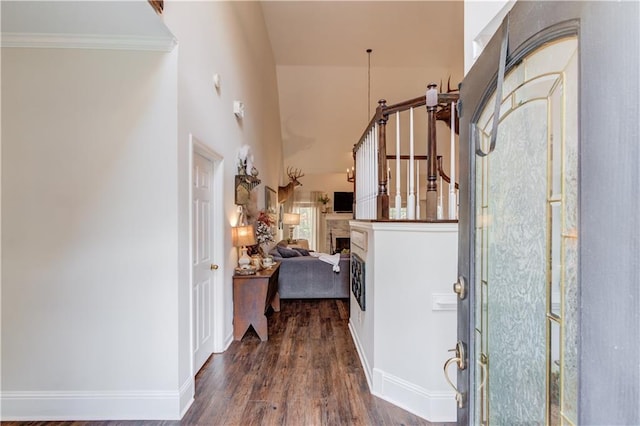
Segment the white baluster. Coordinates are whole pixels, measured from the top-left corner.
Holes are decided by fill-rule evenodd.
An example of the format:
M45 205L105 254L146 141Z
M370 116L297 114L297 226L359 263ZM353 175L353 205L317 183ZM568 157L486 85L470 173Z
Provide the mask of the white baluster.
M378 166L378 154L377 156L379 146L378 133L378 126L377 123L374 127L374 137L373 152L374 164L375 176L377 176ZM377 209L377 195L378 183L376 178L375 187L375 191L376 197L372 201L372 219L377 219L378 214Z
M407 160L406 171L406 191L407 201L405 219L409 219L409 208L410 190L409 186L410 176L410 171L409 160Z
M409 188L407 206L407 219L411 220L415 220L415 204L414 181L414 108L410 108L410 140L409 171L409 180L408 184Z
M438 193L437 212L437 219L439 220L443 219L443 181L441 174L439 177Z
M419 221L420 217L420 175L419 168L420 160L416 160L416 217Z
M455 173L456 175L455 166L456 159L455 152L455 103L451 102L451 124L450 147L450 174L449 197L449 205L448 209L449 215L449 219L453 220L457 218L457 199L455 187Z
M361 203L362 185L360 177L360 173L362 166L361 157L362 147L361 145L356 153L356 168L355 172L356 194L356 219L361 219L361 207L362 209Z
M401 167L400 156L401 152L400 147L400 114L399 110L396 114L396 185L395 208L395 218L400 220L401 216L401 209L402 199L401 195L400 168Z

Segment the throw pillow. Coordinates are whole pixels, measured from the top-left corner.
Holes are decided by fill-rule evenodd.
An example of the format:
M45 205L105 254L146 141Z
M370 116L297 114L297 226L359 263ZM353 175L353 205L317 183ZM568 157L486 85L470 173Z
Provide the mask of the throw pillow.
M303 256L297 251L292 249L286 248L288 247L277 246L277 249L280 254L281 257L285 258L298 257Z
M282 257L277 249L277 245L276 247L272 248L268 253L269 256L276 257Z
M309 250L303 248L293 247L294 250L298 252L303 256L309 256Z

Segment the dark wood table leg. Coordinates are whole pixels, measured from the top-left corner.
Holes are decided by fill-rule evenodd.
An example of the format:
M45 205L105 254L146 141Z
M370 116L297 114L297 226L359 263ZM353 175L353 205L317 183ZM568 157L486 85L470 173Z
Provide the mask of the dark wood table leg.
M251 324L262 341L268 340L268 325L266 313L270 305L276 313L280 311L280 297L277 289L279 264L276 264L272 269L259 272L256 275L244 276L235 275L233 282L234 318L233 323L235 340L241 340Z

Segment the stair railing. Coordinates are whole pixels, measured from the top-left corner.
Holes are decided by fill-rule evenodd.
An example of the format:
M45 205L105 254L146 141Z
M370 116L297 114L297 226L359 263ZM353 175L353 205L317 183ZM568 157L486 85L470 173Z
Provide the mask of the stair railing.
M355 219L382 220L398 219L417 220L422 219L420 201L420 162L426 162L426 192L425 219L429 221L444 220L442 180L447 182L450 190L448 199L449 209L448 219L457 219L457 200L455 178L455 149L454 132L457 127L455 103L458 99L458 93L438 93L435 84L429 84L426 95L391 105L387 105L384 99L379 101L374 115L353 150L354 166L354 215ZM451 140L451 174L454 178L453 185L443 170L436 151L436 120L445 116L450 114ZM426 111L426 155L416 155L416 125L414 115ZM390 210L390 180L393 179L388 160L395 160L395 188L394 207ZM391 124L395 133L395 154L388 154L388 128ZM405 121L400 119L406 112L409 116L408 129L408 154L401 154L405 148L407 136L401 134L401 130L407 130ZM405 163L406 175L406 198L401 194L401 165Z

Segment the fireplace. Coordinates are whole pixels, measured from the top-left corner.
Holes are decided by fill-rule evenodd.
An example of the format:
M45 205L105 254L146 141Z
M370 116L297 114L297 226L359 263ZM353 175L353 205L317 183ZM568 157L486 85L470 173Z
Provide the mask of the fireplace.
M350 250L350 238L348 237L336 237L335 240L335 246L334 253L340 253L344 250Z
M324 235L322 239L324 243L320 247L320 251L331 254L342 251L344 249L350 250L350 229L349 222L352 218L352 214L348 213L332 213L323 215L323 219L322 232Z

